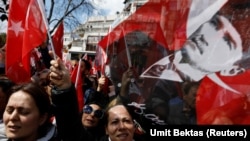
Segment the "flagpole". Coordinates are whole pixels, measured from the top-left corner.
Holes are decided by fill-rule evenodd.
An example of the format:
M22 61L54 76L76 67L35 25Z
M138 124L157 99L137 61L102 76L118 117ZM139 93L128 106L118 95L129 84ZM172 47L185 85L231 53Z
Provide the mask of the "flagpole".
M82 59L80 58L78 65L77 73L75 85L75 88L77 88L78 81L80 72L81 65Z
M106 54L108 52L109 40L111 29L111 24L109 27L108 34L108 38L106 50Z
M127 57L129 68L133 67L132 66L130 53L128 48L127 43L125 36L124 30L122 27L122 33L124 38L125 46ZM132 83L135 82L135 78L131 78L131 81Z
M44 4L42 0L37 0L40 10L41 11L43 20L47 29L47 33L49 40L51 44L52 51L54 59L56 59L56 55L54 47L51 36L50 34L48 21L45 15L45 11Z
M47 33L48 33L49 40L51 44L51 47L54 59L56 59L56 55L54 47L51 36L49 32L49 29Z
M123 28L122 29L122 33L124 36L125 47L126 51L127 57L129 68L131 68L132 67L131 58L129 50L127 46L127 42L125 36Z
M109 43L109 41L111 29L112 28L110 24L108 32L108 39L106 47L106 55L108 55ZM106 68L104 68L107 62L106 61L108 60L105 60L105 63L102 63L102 67L101 65L102 69L101 74L104 75L105 75L105 71L103 70ZM100 34L99 33L99 35L100 35Z

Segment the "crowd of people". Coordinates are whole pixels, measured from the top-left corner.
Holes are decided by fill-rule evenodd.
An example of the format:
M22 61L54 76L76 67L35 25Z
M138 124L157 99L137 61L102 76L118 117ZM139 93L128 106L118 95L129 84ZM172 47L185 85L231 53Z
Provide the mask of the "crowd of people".
M143 60L148 57L145 52L149 51L143 46L140 51L133 48L136 53L132 54L133 66L125 67L122 61L115 64L108 69L114 73L109 76L104 74L96 75L91 75L91 63L87 60L81 58L76 60L70 69L61 58L52 57L47 47L47 41L39 47L34 49L31 55L34 59L31 63L31 72L32 76L29 82L21 83L16 83L11 80L5 75L3 62L4 58L4 45L0 49L1 56L0 61L0 141L7 141L113 141L144 141L149 139L150 134L150 129L158 127L162 125L197 125L197 103L201 95L197 95L197 91L202 92L201 80L208 77L215 83L227 91L234 90L212 74L219 72L224 76L234 76L246 70L235 72L237 68L242 66L237 64L243 55L242 37L238 31L229 20L216 9L205 22L196 27L180 50L170 51L164 47L161 49L163 57L152 63L146 69ZM244 116L249 117L249 100L248 95L247 100L243 98L235 98L233 102L236 106L228 111L227 104L206 113L200 120L208 124L226 124L243 123L232 120L239 112L244 114ZM82 93L83 105L80 105L79 97L76 86L77 81L72 80L73 69L77 67L80 68ZM139 78L138 71L144 77ZM135 70L136 62L139 67ZM244 123L249 123L249 120L245 120ZM122 70L122 76L118 72ZM118 71L120 64L122 68ZM122 56L116 56L118 59Z
M34 73L29 82L21 83L16 84L12 81L3 73L0 78L1 110L0 141L17 140L23 140L30 141L34 140L51 141L73 141L83 140L96 141L119 141L123 140L130 141L144 141L149 136L147 125L151 126L147 119L141 120L140 116L135 112L140 107L131 106L135 99L130 95L134 77L135 77L135 72L133 68L129 68L123 73L119 91L114 85L110 79L103 75L98 78L96 76L90 75L91 65L89 61L83 59L76 61L81 73L84 102L84 106L79 108L79 103L75 85L72 81L72 70L69 70L64 61L59 58L55 59L38 59L40 62L34 65L32 70ZM165 109L169 107L166 101L158 102L153 111L163 122L168 122L167 116L168 110ZM44 65L42 61L50 61L50 66ZM35 51L42 51L38 47Z
M35 140L50 141L79 141L83 140L90 141L145 141L149 135L149 128L155 125L150 120L137 114L140 107L130 105L134 102L138 102L130 95L134 77L136 73L132 67L127 69L123 74L119 90L114 90L113 82L103 75L98 78L90 75L91 63L86 60L77 61L82 75L82 83L84 102L84 106L79 109L79 103L75 85L72 81L71 77L72 73L61 59L57 58L56 60L49 58L50 64L49 68L45 67L31 77L31 81L20 84L16 84L9 79L6 75L0 76L1 111L0 141L16 140L35 141ZM167 124L196 124L195 109L195 103L196 91L199 83L194 82L190 83L188 82L182 85L183 95L179 96L175 95L170 98L169 102L157 97L145 102L158 121ZM111 91L114 93L110 96Z
M63 61L59 57L57 60L40 58L36 61L42 61L32 66L33 75L29 82L19 83L15 83L11 80L3 73L0 79L1 109L0 140L3 141L13 140L33 141L37 140L44 141L73 141L81 140L98 141L115 141L124 140L131 141L135 139L139 141L143 139L135 134L138 123L135 123L131 111L127 105L128 100L125 94L115 94L114 90L110 81L103 75L99 78L89 75L91 67L90 61L84 60L78 61L78 63L83 80L82 86L83 90L82 96L84 97L84 106L79 109L75 85L71 80L72 70L68 69ZM47 66L43 62L43 61L49 61L51 65ZM41 52L42 48L36 48L37 51ZM112 90L114 94L110 95L109 94Z

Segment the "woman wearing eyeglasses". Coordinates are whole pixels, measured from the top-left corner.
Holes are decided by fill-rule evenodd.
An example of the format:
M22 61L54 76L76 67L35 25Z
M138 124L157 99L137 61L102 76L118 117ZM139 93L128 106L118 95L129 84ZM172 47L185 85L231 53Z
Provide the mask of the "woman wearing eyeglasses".
M105 134L104 126L103 121L103 116L104 114L103 109L103 105L101 104L97 101L93 101L84 105L81 118L82 125L84 129L82 133L82 136L85 138L83 139L89 141L87 140L99 141Z
M88 128L92 128L97 126L99 122L103 117L103 111L102 109L98 104L92 103L93 104L85 105L83 109L82 119L82 123L84 127Z
M61 60L57 59L58 60L52 60L50 70L51 70L50 77L51 82L54 86L51 92L52 102L55 106L55 112L56 122L58 130L58 135L62 141L68 141L132 141L143 141L145 140L144 136L138 136L134 134L137 129L141 129L140 125L134 120L134 116L127 106L125 106L128 101L126 93L127 93L127 88L131 81L131 77L133 73L132 69L129 69L123 76L122 84L122 88L119 96L117 97L108 104L105 101L98 93L86 103L81 114L78 113L78 109L77 98L75 90L74 85L72 85L69 72L66 68ZM105 115L101 109L107 105L108 105Z
M81 113L79 113L77 101L77 97L75 87L74 89L74 84L71 83L70 74L68 70L60 59L56 60L52 60L50 70L51 71L50 75L50 79L53 86L51 92L51 96L52 102L55 107L54 110L57 128L58 128L58 135L60 140L67 141L100 141L105 134L104 125L102 121L103 115L103 110L102 110L105 105L105 100L100 97L97 93L96 96L87 101L84 106Z

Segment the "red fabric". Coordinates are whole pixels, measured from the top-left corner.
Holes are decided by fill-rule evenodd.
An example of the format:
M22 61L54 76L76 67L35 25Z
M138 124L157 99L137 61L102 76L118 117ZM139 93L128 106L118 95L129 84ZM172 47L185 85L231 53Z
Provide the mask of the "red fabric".
M179 49L186 40L186 33L185 35L186 27L186 23L188 16L189 11L189 7L191 3L191 0L184 1L180 1L162 2L154 2L154 0L150 0L137 10L130 16L125 20L117 26L106 36L98 43L104 50L111 44L120 38L120 34L123 28L125 35L129 33L137 30L149 35L153 39L157 42L161 44L165 47L174 50ZM163 9L164 7L169 8L164 12L170 11L171 13L164 15L164 21L161 20L161 16L164 11ZM183 9L177 6L184 5ZM160 32L160 30L161 34L155 34ZM170 23L171 21L171 25L169 25Z
M64 27L63 23L62 21L59 25L52 38L53 44L55 51L56 55L60 58L62 58L62 53L63 43Z
M118 55L125 50L125 44L124 37L125 35L128 44L131 40L137 40L131 36L127 36L129 34L137 31L141 32L149 37L159 44L170 50L175 50L180 49L186 40L187 39L186 34L186 23L188 16L189 12L189 8L192 1L190 0L183 1L179 1L159 2L155 2L154 0L150 0L138 9L131 15L126 19L112 29L98 44L96 56L96 68L102 72L104 72L104 64L108 64L114 54ZM124 61L123 64L128 65L128 56L123 56ZM105 54L107 57L107 53L109 56L105 60L99 61L98 58L102 58ZM113 47L118 42L119 46L115 53ZM138 42L139 42L141 36L138 36ZM178 8L182 5L186 7ZM164 20L162 20L162 15L164 15ZM152 59L153 64L156 60ZM154 54L154 56L159 56L158 54ZM134 62L131 60L132 66ZM164 13L170 12L168 14L164 14Z
M11 2L9 14L8 27L7 35L6 50L6 74L13 82L20 83L30 81L30 53L32 49L40 45L46 38L47 31L45 25L43 21L42 14L39 8L39 6L36 0L13 0Z
M71 81L75 84L76 84L75 86L77 94L78 104L79 111L80 113L84 105L84 92L82 88L83 82L82 76L79 70L79 73L78 70L78 65L76 65L73 70L71 74ZM78 80L77 78L78 76Z
M245 78L250 78L250 70L246 71L246 72L236 76L230 77L220 76L221 79L228 85L236 90L241 93L235 93L231 91L225 89L219 86L212 81L208 78L203 79L201 84L197 93L197 100L196 100L198 124L213 124L216 120L220 120L220 125L225 123L230 122L234 124L250 124L250 112L249 114L250 108L249 95L250 87L249 89L250 80Z
M44 69L46 69L46 68L45 64L41 61L41 54L38 50L37 48L36 48L32 50L31 53L30 59L31 63L30 62L31 66L31 71L32 69L31 73L34 74L36 72L38 72Z
M209 20L218 11L209 9L209 7L218 8L219 12L222 13L229 17L237 31L240 32L243 44L244 50L243 58L245 58L245 62L241 62L242 67L249 69L249 44L249 40L247 35L249 19L249 14L246 14L244 6L247 1L229 0L225 5L224 1L216 0L218 1L210 1L202 0L198 1L186 0L176 0L156 2L155 0L150 0L145 4L143 5L125 20L123 21L113 28L113 30L98 43L98 50L102 57L106 53L109 58L105 59L113 63L113 56L118 56L120 60L117 64L112 64L111 67L116 68L111 71L118 79L126 69L122 70L118 68L121 63L124 68L125 63L121 62L122 59L126 60L125 51L124 40L123 38L132 32L140 31L156 42L171 51L180 50L189 36L205 21ZM240 93L235 93L218 85L208 77L203 78L197 94L197 101L196 101L198 124L214 124L217 119L218 119L217 123L223 124L231 122L231 124L250 124L250 104L249 96L250 72L248 69L247 71L239 75L233 76L222 76L216 74L223 82L231 88L238 91ZM151 62L147 65L145 65L143 69L145 69L157 60L153 60L153 54L146 63ZM139 42L138 38L133 37L129 43L132 44L137 41ZM116 42L120 42L118 44L119 48L114 50L114 46L116 46ZM156 48L150 50L151 55L157 49ZM190 10L191 3L194 9ZM124 35L120 34L124 29ZM219 7L212 7L215 5ZM120 70L122 72L117 73Z
M94 66L96 70L100 70L103 75L105 71L105 65L107 61L107 55L103 48L101 47L97 47L95 60L94 65Z

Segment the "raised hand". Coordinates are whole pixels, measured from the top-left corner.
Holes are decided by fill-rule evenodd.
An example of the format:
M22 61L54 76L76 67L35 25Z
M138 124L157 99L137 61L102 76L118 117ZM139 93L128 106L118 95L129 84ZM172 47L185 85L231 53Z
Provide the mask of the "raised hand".
M63 61L59 58L55 59L57 60L53 60L49 63L51 63L50 72L50 78L51 84L55 86L56 87L58 88L56 89L65 89L70 88L71 84L72 86L71 80L70 73L69 71L63 63Z

